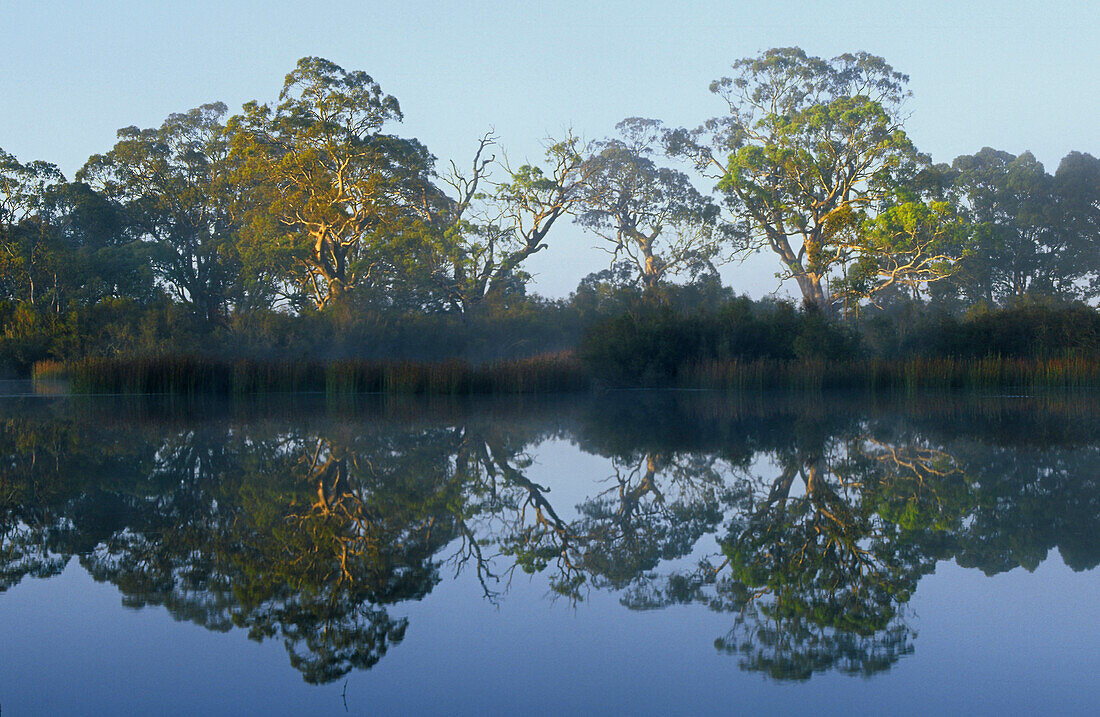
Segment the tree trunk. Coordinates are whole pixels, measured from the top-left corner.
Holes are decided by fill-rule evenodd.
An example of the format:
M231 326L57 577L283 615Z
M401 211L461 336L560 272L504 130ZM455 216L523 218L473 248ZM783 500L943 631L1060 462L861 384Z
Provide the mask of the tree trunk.
M804 273L795 277L802 294L804 307L812 307L820 310L825 313L829 307L828 299L823 288L821 275Z

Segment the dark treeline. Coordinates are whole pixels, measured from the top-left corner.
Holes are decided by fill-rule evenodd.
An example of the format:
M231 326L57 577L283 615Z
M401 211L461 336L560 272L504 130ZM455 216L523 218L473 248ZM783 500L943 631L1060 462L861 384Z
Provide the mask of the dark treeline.
M598 379L630 385L675 382L686 366L718 362L929 358L1055 358L1096 356L1100 321L1090 304L1100 292L1100 160L1072 151L1051 175L1029 152L1017 156L990 148L937 165L913 146L902 124L907 79L881 59L862 52L826 60L786 47L738 61L711 88L729 110L694 130L667 128L655 119L628 118L603 140L585 143L571 134L549 142L542 162L510 166L491 132L473 143L473 161L441 168L422 142L393 132L402 115L399 103L366 74L317 58L301 59L273 103L248 102L237 115L218 102L169 116L159 128L123 128L114 147L90 158L72 182L48 161L23 162L0 149L0 371L25 375L37 361L177 356L262 360L394 359L480 363L577 349ZM611 256L608 269L586 277L568 299L550 300L531 294L525 264L569 220L585 228ZM775 254L779 277L796 282L803 303L751 302L720 283L717 271L724 263L757 251Z

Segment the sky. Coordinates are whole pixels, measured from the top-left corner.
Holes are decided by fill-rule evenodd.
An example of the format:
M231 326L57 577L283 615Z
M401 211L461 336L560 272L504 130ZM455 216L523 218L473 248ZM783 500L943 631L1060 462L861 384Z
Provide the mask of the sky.
M406 121L388 131L419 138L438 158L440 166L469 164L479 136L493 128L513 165L540 158L546 138L571 130L589 141L606 137L625 116L653 117L673 126L694 127L723 111L723 102L708 91L709 82L729 73L730 63L774 47L798 46L821 58L862 50L881 56L910 78L907 130L917 147L942 163L989 146L1016 154L1030 150L1052 173L1070 150L1100 156L1097 119L1100 114L1100 3L1095 0L902 2L851 0L845 2L582 0L543 2L468 0L461 2L242 1L0 0L0 23L6 39L0 46L0 147L24 162L37 159L55 162L70 179L90 155L110 150L120 127L158 127L169 114L221 100L234 112L247 100L275 101L285 76L302 56L322 56L349 70L364 70L400 102ZM566 296L587 273L607 267L608 255L596 249L596 238L566 224L549 235L549 247L526 266L535 274L534 291L553 297ZM795 287L777 287L775 258L761 255L722 269L723 278L738 291L757 297L773 291L793 296Z

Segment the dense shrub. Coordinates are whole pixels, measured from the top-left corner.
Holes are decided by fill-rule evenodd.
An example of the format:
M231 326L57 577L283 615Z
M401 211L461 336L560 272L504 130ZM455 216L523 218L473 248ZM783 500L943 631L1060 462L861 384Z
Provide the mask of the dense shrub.
M754 302L743 297L726 302L715 311L684 312L665 305L642 305L631 311L596 322L585 334L579 349L580 358L593 375L616 386L651 386L674 385L685 372L702 363L717 361L750 362L760 360L779 361L852 358L858 353L859 339L844 326L817 313L799 312L786 302Z
M1002 309L990 309L983 305L971 310L960 319L946 318L936 332L935 347L938 354L964 357L982 357L986 356L1046 358L1051 357L1100 355L1100 312L1082 304L1056 304L1032 301L1024 301Z
M935 385L992 385L1010 376L1036 376L1031 381L1062 383L1064 374L1083 386L1100 356L1100 312L1086 305L1022 299L1005 308L977 307L960 316L915 301L893 301L883 311L864 308L845 319L797 308L789 302L738 298L715 280L648 290L596 278L584 282L567 301L517 295L476 305L466 313L414 311L363 304L327 312L240 311L211 323L165 295L142 301L109 297L61 311L0 300L0 375L28 376L37 361L72 362L94 357L130 358L140 363L150 356L194 356L204 361L282 363L352 361L383 363L456 361L475 366L576 350L586 373L611 386L755 386L803 383L810 385L919 385L918 372L926 371ZM993 360L976 371L985 378L971 380L968 366Z
M923 358L1048 358L1100 356L1100 311L1081 303L1058 303L1035 299L1023 299L1003 308L978 305L960 316L914 303L903 304L861 318L858 327L869 355L886 359Z

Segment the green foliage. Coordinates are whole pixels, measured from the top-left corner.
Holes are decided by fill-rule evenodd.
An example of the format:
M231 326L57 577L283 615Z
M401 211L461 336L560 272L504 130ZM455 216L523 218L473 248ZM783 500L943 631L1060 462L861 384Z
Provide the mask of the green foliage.
M1062 305L1043 301L1022 301L1002 309L993 309L981 304L959 319L946 318L932 338L933 351L943 354L966 357L991 356L1045 358L1068 357L1100 357L1100 311L1081 304Z
M287 76L277 103L250 102L235 117L219 102L171 115L157 128L123 127L113 149L91 157L71 184L49 162L22 162L0 149L0 372L26 375L36 361L110 357L194 356L217 361L465 361L474 365L579 349L588 370L610 385L725 387L888 387L991 385L1006 381L1065 386L1090 383L1096 354L1096 312L1086 306L1042 306L1033 299L1088 300L1100 292L1100 161L1072 151L1051 177L1032 156L984 150L932 167L903 134L901 109L907 79L878 57L862 53L823 60L795 48L778 48L735 62L732 74L711 86L730 109L696 132L666 131L658 120L624 119L613 138L587 145L571 132L548 143L543 161L513 167L497 155L492 131L481 138L470 169L435 176L435 159L421 142L386 131L403 117L398 102L368 75L308 56ZM527 259L546 248L552 227L567 215L599 234L614 257L610 268L584 278L567 301L552 301L528 294ZM721 284L715 268L731 251L774 250L804 296L801 312L781 302L749 303ZM658 144L670 155L689 155L716 183L728 216L657 156ZM692 279L681 286L667 280L678 273Z
M620 137L596 143L592 155L586 158L586 186L578 222L595 233L609 245L613 266L619 259L630 265L644 287L651 289L672 275L687 274L693 277L710 270L721 260L721 240L716 225L719 209L711 200L698 192L684 173L656 164L651 157L661 136L661 123L656 120L629 118L615 125Z
M913 232L872 231L867 228L927 159L918 154L903 130L901 105L909 93L903 88L908 78L894 71L882 58L864 53L842 55L829 60L809 56L799 48L778 48L733 63L734 75L713 82L710 89L728 103L729 114L712 120L693 134L680 129L665 137L669 151L692 157L699 168L714 171L718 189L734 216L729 231L742 254L768 248L780 259L780 277L796 279L805 302L826 310L832 302L827 284L851 262L859 263L859 293L867 297L899 280L916 283L942 275L941 263L948 259L922 238L915 241Z
M430 220L431 208L445 201L429 180L435 159L419 141L382 133L386 123L403 119L398 102L363 71L346 71L325 59L310 57L301 59L294 71L287 75L277 108L255 102L246 103L243 114L229 120L236 185L248 188L237 209L246 219L243 228L249 271L253 277L271 277L296 307L311 303L321 309L359 286L385 287L402 266L406 238L421 235L421 225Z
M1096 402L1060 398L945 400L942 396L879 404L764 397L755 403L695 392L657 392L555 402L523 401L463 402L266 400L235 405L111 397L64 402L8 399L0 434L0 593L27 578L56 576L75 556L92 577L115 586L129 607L160 606L175 617L215 631L243 630L253 639L280 641L305 681L323 683L376 664L407 635L403 604L426 597L451 570L475 573L488 599L496 600L518 570L539 576L554 594L578 601L589 590L612 590L633 610L696 604L727 615L732 627L714 643L748 669L788 681L831 670L864 676L887 669L915 648L905 609L922 577L946 559L993 574L1020 567L1033 570L1055 548L1075 571L1100 563ZM570 439L585 452L606 459L573 515L557 511L556 492L531 480L528 448L550 437Z
M1018 156L986 147L976 154L960 156L951 164L953 190L959 197L972 230L970 247L951 282L939 288L944 300L960 301L966 304L1004 302L1028 295L1068 300L1094 298L1097 294L1098 251L1095 239L1100 222L1100 160L1075 151L1063 159L1054 177L1028 151Z
M167 118L159 129L124 128L118 131L119 141L108 154L92 156L78 174L78 179L89 184L116 206L127 235L145 244L146 258L160 280L182 302L204 320L212 323L224 320L234 295L240 290L233 285L241 273L235 246L238 228L231 209L236 190L230 179L229 136L220 118L228 111L224 104L212 103Z

